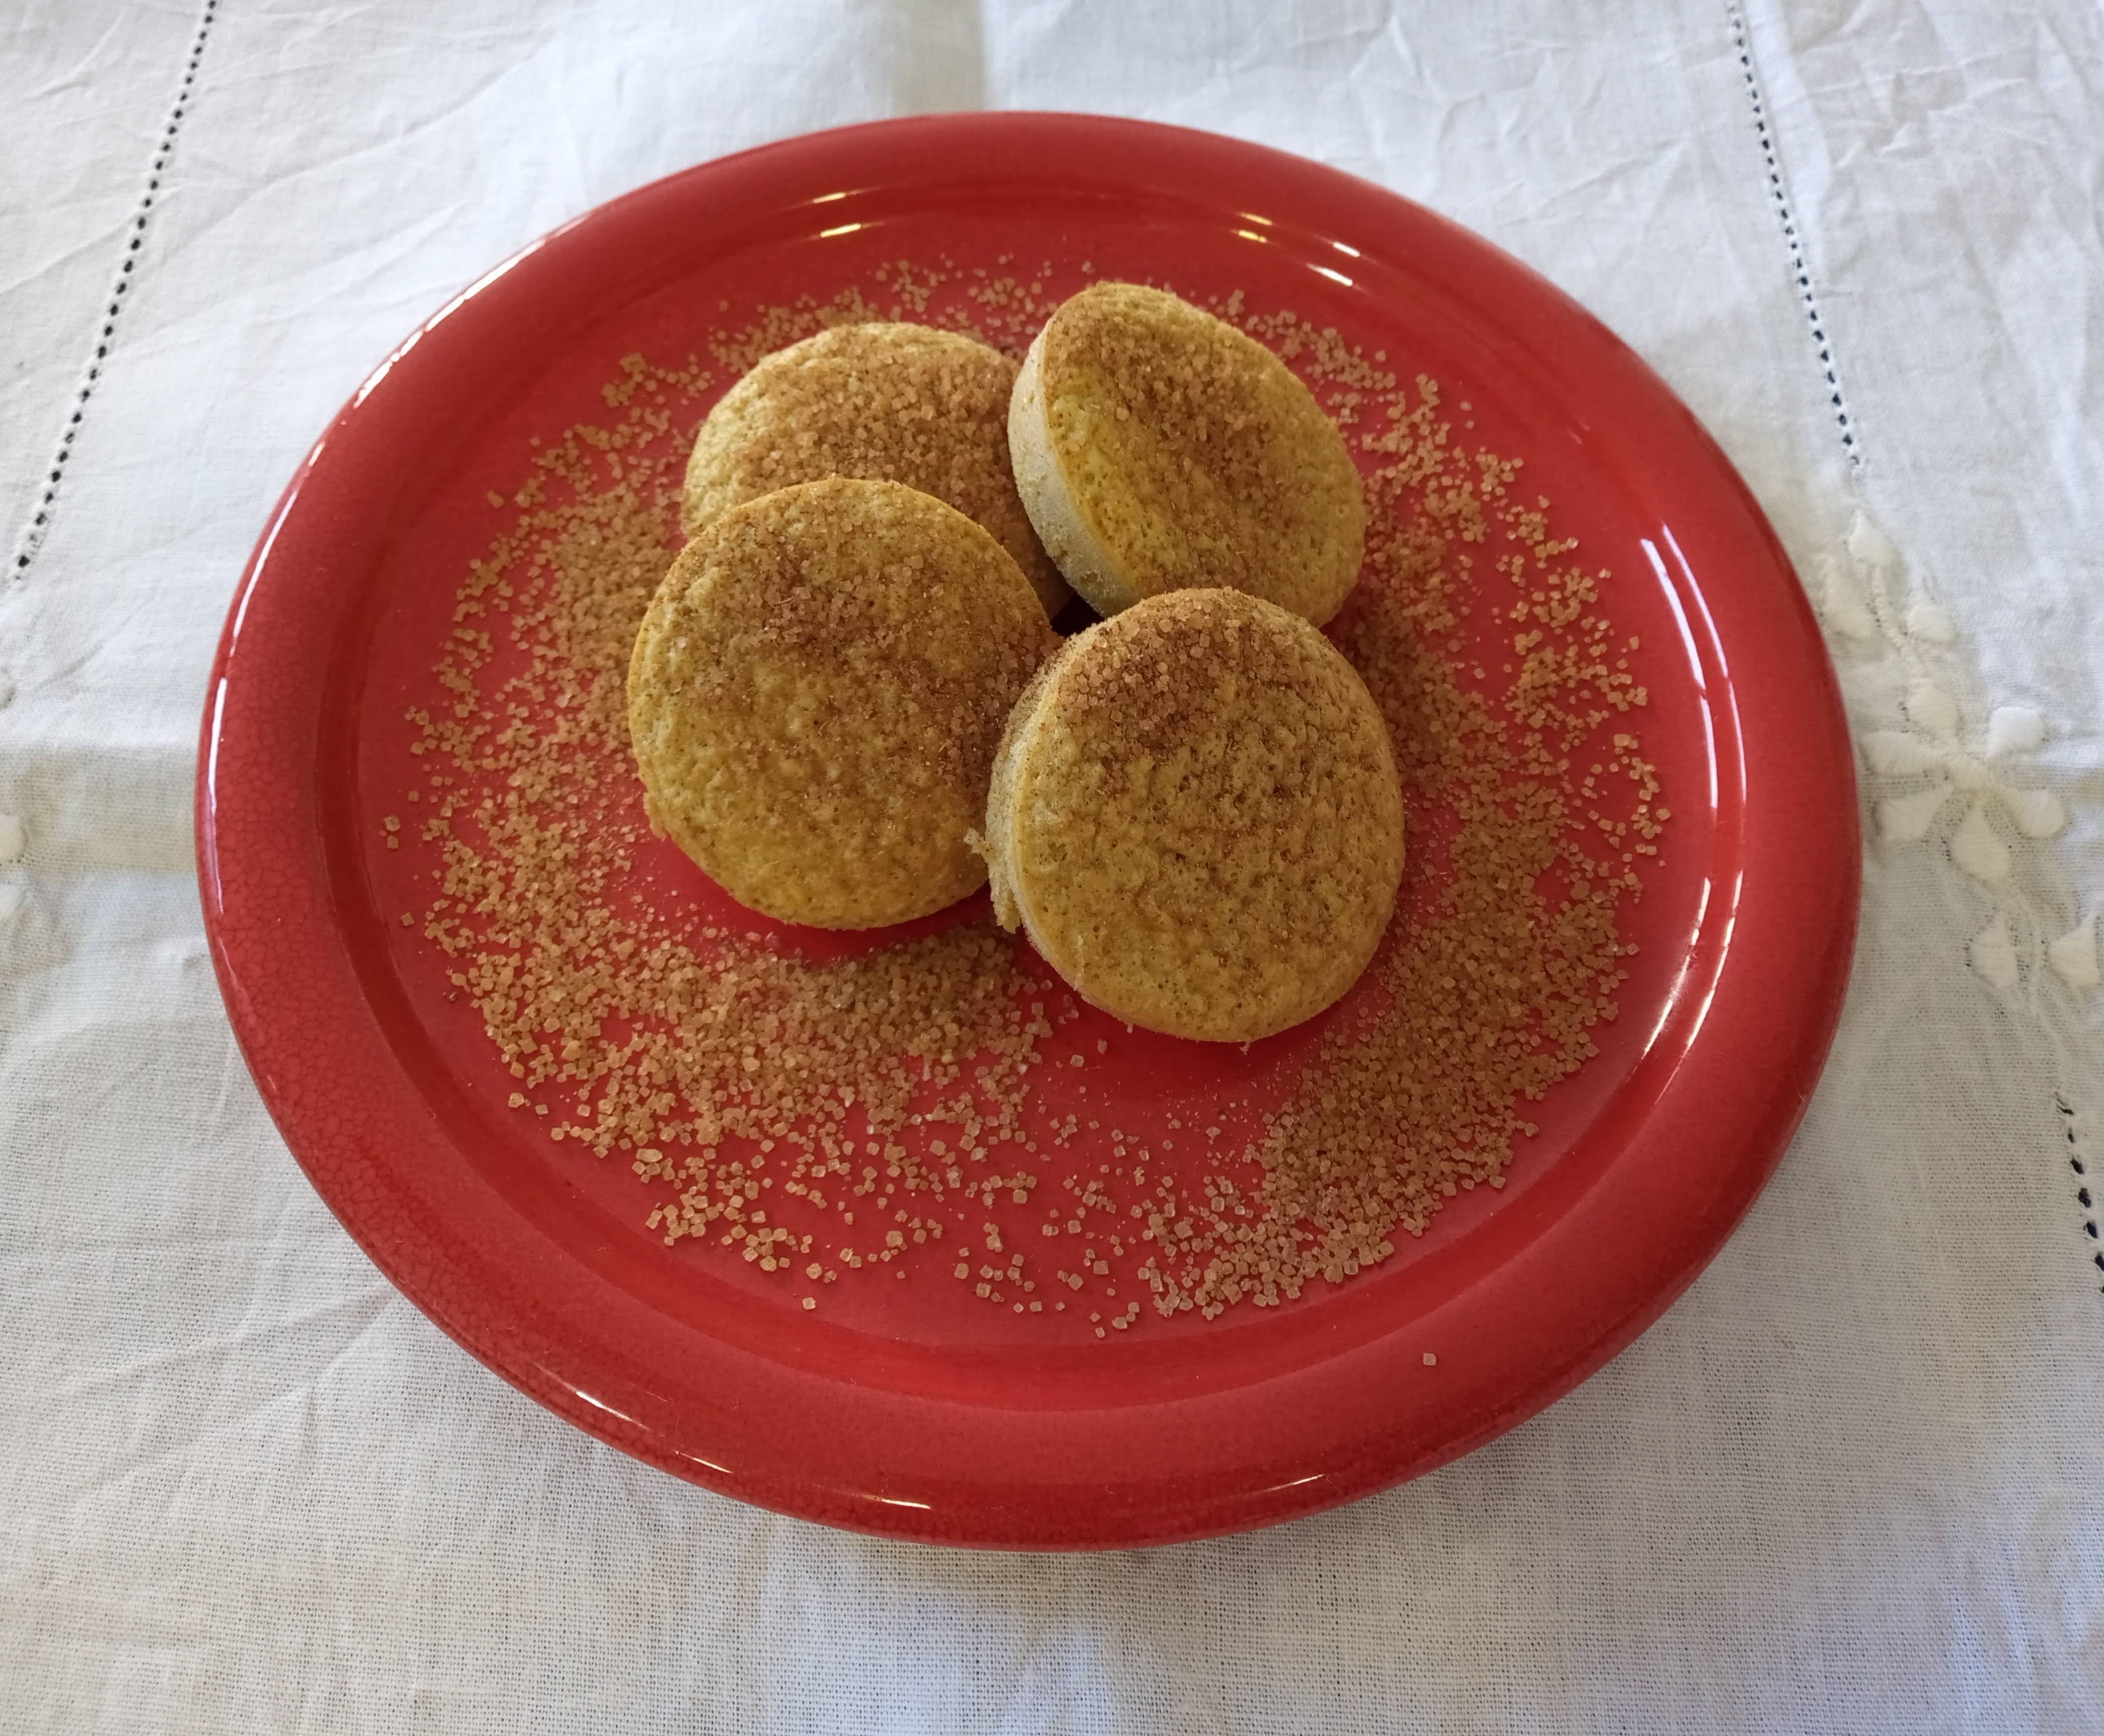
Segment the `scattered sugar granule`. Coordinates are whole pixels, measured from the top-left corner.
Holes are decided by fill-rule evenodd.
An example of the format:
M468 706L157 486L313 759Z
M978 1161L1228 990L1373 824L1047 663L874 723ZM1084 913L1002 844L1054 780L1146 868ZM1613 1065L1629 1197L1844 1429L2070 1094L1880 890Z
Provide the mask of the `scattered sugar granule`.
M671 1243L695 1238L769 1275L811 1270L812 1237L827 1217L839 1228L839 1272L906 1275L916 1247L1063 1181L1077 1197L1061 1221L1092 1243L1083 1271L1037 1276L990 1221L977 1298L1011 1313L1037 1281L1102 1294L1135 1277L1161 1314L1272 1305L1379 1265L1463 1189L1502 1185L1515 1140L1535 1131L1517 1109L1580 1064L1623 977L1616 914L1669 812L1626 719L1646 701L1599 604L1599 584L1513 484L1521 466L1457 440L1430 380L1407 381L1289 314L1251 316L1224 309L1325 390L1369 462L1367 567L1335 634L1388 716L1414 811L1445 810L1468 841L1435 901L1413 913L1375 970L1378 1013L1335 1022L1281 1104L1235 1106L1258 1127L1245 1144L1208 1125L1202 1176L1155 1161L1144 1127L1096 1140L1072 1117L1049 1130L1040 1118L1059 1029L1085 1015L984 922L819 965L635 895L630 864L650 841L629 761L622 676L640 614L678 543L677 493L693 426L716 381L698 361L671 369L631 356L603 395L617 417L540 441L515 496L519 517L464 579L409 752L428 796L413 832L386 817L387 843L426 851L435 889L422 929L551 1138L601 1156L649 1150L653 1223ZM1058 297L1007 279L965 286L972 308L938 300L942 273L889 267L889 303L856 290L770 310L709 347L733 371L830 323L904 315L950 324L1018 355ZM1471 617L1509 633L1502 684L1462 632ZM1553 868L1566 891L1532 903L1513 891ZM1127 1179L1099 1159L1137 1158Z

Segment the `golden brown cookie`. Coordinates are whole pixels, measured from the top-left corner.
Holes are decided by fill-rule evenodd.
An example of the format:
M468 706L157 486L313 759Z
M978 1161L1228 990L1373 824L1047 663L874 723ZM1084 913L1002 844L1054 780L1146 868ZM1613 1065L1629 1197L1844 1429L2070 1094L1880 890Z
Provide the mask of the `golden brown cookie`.
M995 765L983 837L997 917L1011 930L1020 923L1040 953L1084 998L1134 1024L1184 1037L1241 1042L1309 1018L1343 995L1371 960L1392 913L1402 865L1403 819L1399 783L1383 718L1356 672L1320 631L1295 614L1236 591L1198 588L1148 599L1077 636L1037 673L1010 716Z
M1050 617L1071 595L1036 536L1015 490L1008 452L1007 415L1017 364L995 350L959 334L905 323L869 323L836 327L765 357L724 394L699 430L687 468L682 506L682 527L691 538L721 511L781 487L833 476L899 481L944 501L987 529L1016 561Z
M867 928L899 922L943 908L984 882L984 864L964 841L983 818L992 757L1012 703L1058 640L1016 564L984 529L941 501L894 482L832 480L783 489L724 512L684 547L659 587L637 636L628 676L628 720L651 820L739 902L778 919L831 928Z
M1100 613L1110 616L1147 596L1192 587L1228 587L1265 598L1319 624L1332 616L1357 578L1363 552L1365 515L1358 474L1341 435L1303 383L1264 345L1170 294L1124 283L1094 284L1059 306L1028 350L1009 409L1009 438L1016 484L1041 542L1071 586Z

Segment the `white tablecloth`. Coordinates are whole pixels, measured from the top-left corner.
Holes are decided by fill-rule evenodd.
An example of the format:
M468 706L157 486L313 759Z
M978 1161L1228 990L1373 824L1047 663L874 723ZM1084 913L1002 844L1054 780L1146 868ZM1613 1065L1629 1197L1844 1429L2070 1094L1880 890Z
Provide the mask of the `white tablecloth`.
M1517 0L1402 11L1369 0L1081 5L1072 0L757 0L592 10L568 1L19 0L0 25L0 531L16 538L0 588L0 802L27 841L1 872L0 1309L0 1728L10 1729L2079 1730L2104 1727L2104 1270L2081 1164L2104 1186L2095 914L2104 877L2104 17L2088 2ZM1489 1448L1410 1487L1266 1534L1102 1559L978 1557L859 1539L756 1512L644 1469L556 1421L467 1359L383 1282L336 1225L273 1134L220 1012L190 873L189 779L203 674L233 582L280 486L337 404L404 332L493 263L549 227L645 180L748 144L862 118L974 105L1099 109L1237 132L1367 175L1476 227L1584 299L1663 371L1741 465L1820 599L1866 752L1866 885L1860 958L1834 1059L1781 1172L1722 1257L1659 1324L1597 1379Z

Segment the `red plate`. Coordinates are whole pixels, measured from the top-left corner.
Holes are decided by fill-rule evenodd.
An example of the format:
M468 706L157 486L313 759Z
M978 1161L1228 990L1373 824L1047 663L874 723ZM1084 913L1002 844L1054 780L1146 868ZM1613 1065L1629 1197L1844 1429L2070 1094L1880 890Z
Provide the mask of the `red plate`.
M1464 1453L1552 1401L1631 1341L1711 1258L1771 1173L1808 1098L1838 1017L1855 929L1860 850L1850 740L1817 628L1776 540L1743 484L1691 414L1629 350L1559 292L1478 238L1375 186L1289 156L1198 132L1074 116L971 115L885 123L805 137L694 169L617 200L524 251L439 312L362 386L294 476L249 565L221 639L203 726L197 816L206 920L231 1022L278 1126L324 1198L389 1278L470 1352L557 1414L648 1462L738 1497L824 1522L936 1541L1013 1547L1108 1547L1183 1539L1276 1521L1362 1495ZM684 358L718 312L867 280L880 261L947 257L965 270L1007 256L1135 278L1295 311L1433 374L1558 505L1555 524L1615 574L1615 620L1643 638L1635 667L1653 694L1644 739L1677 806L1666 861L1629 919L1642 948L1597 1055L1550 1095L1503 1191L1465 1194L1393 1261L1294 1304L1090 1341L1027 1332L932 1273L813 1314L711 1247L666 1250L641 1221L649 1203L625 1167L548 1142L501 1107L510 1078L392 920L397 860L377 847L403 691L427 667L453 586L491 534L490 489L515 487L537 437L581 420L626 353ZM1138 1044L1112 1093L1198 1109L1236 1073L1232 1051L1203 1063Z

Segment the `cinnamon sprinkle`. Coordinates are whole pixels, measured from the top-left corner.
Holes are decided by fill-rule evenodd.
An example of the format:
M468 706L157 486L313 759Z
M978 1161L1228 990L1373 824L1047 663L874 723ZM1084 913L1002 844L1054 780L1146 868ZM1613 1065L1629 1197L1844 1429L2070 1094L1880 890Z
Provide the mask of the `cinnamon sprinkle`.
M1521 497L1519 463L1469 446L1430 379L1400 382L1385 361L1285 312L1250 317L1237 296L1210 305L1286 357L1315 388L1367 466L1367 561L1331 631L1382 707L1405 788L1418 892L1284 1096L1229 1095L1190 1130L1172 1113L1130 1127L1091 1118L1090 1069L1117 1064L1121 1025L1085 1008L983 913L938 933L816 962L691 903L663 897L626 738L622 676L642 611L676 550L680 472L695 424L727 377L782 344L850 319L920 318L1019 354L1054 302L1050 269L1007 275L901 263L831 301L769 310L676 367L629 357L604 391L610 417L542 444L509 504L518 517L464 577L404 774L415 813L383 832L428 863L433 895L411 921L481 1015L517 1113L553 1140L626 1161L652 1192L647 1221L668 1243L703 1240L785 1280L784 1305L814 1308L839 1280L887 1267L1091 1342L1140 1325L1143 1296L1162 1315L1277 1304L1381 1262L1464 1189L1502 1185L1533 1103L1591 1055L1633 951L1616 927L1669 817L1636 728L1646 698L1588 573L1552 531L1547 502ZM1476 664L1466 624L1488 617L1510 628L1504 667Z

